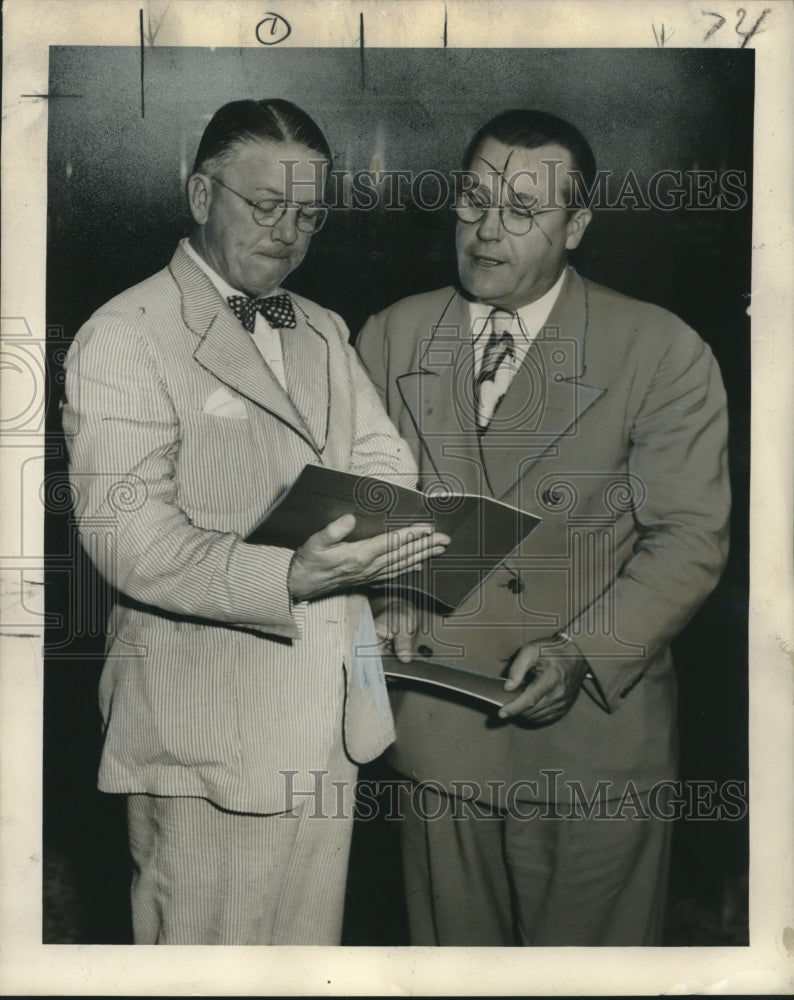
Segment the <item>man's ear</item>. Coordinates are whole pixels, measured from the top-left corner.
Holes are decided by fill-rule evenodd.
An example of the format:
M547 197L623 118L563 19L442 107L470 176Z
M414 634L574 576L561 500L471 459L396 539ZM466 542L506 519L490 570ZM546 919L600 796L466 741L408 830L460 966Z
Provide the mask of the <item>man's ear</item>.
M588 209L579 209L572 215L568 219L565 245L567 250L572 250L578 247L592 218L592 212Z
M187 192L188 202L192 217L197 225L204 225L207 221L212 194L210 177L206 174L196 173L190 176L187 182Z

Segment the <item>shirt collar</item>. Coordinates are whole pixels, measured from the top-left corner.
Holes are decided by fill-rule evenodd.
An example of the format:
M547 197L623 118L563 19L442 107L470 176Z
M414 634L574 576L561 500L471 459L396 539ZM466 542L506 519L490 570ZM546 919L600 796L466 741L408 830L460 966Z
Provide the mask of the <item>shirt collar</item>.
M234 288L207 263L198 253L191 244L187 236L180 241L180 246L197 265L203 270L225 301L229 296L242 296L248 298L246 293ZM281 292L280 286L267 294L275 295Z
M520 329L527 342L531 342L542 328L558 298L567 273L567 266L552 287L538 299L520 308L517 312L520 322ZM479 301L469 301L469 308L472 333L476 341L486 328L485 322L495 307Z

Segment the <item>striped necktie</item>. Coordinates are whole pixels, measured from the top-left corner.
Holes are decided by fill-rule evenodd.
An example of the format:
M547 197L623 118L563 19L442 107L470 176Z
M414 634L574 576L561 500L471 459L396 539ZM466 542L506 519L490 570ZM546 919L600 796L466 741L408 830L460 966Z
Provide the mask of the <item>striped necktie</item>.
M514 313L503 310L494 309L489 317L490 332L474 384L478 430L484 431L505 393L512 378L512 363L515 357L515 342L509 328L516 318Z

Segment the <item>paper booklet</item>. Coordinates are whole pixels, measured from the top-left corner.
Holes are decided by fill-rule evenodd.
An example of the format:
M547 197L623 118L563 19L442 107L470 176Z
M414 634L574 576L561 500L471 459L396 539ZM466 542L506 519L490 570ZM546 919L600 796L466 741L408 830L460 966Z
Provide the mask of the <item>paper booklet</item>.
M382 654L383 669L387 678L410 680L454 691L500 707L518 695L518 691L507 692L503 688L504 678L481 674L464 668L451 666L420 658L416 658L407 664L400 662L394 655Z
M355 515L357 524L346 540L357 541L419 522L432 523L435 529L448 535L451 541L444 553L429 560L418 571L404 574L389 582L389 589L405 589L427 595L451 610L457 608L534 529L540 522L539 518L500 501L473 494L425 493L376 478L360 476L308 464L247 538L247 542L295 549L332 521L348 513Z

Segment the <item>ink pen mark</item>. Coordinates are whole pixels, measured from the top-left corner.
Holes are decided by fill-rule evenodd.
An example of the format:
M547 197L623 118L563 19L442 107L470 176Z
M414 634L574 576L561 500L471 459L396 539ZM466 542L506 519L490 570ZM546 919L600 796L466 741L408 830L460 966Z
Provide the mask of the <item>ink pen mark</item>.
M359 44L360 56L361 86L363 90L365 86L365 43L364 20L363 11L359 14L360 22Z
M140 86L141 108L141 118L145 117L144 77L144 34L143 11L142 7L139 11L140 52Z
M40 94L41 93L22 94L19 96L22 98L28 98L46 100L50 100L62 98L81 98L85 95L79 94L68 94L55 92Z
M33 633L20 633L1 631L0 636L8 637L21 638L34 638L39 639L40 635Z
M447 49L448 41L448 18L447 7L445 3L444 10L444 20L443 43L443 47Z
M256 37L260 44L267 45L275 45L285 40L291 34L291 26L284 17L273 12L267 12L266 17L257 24L255 31Z

